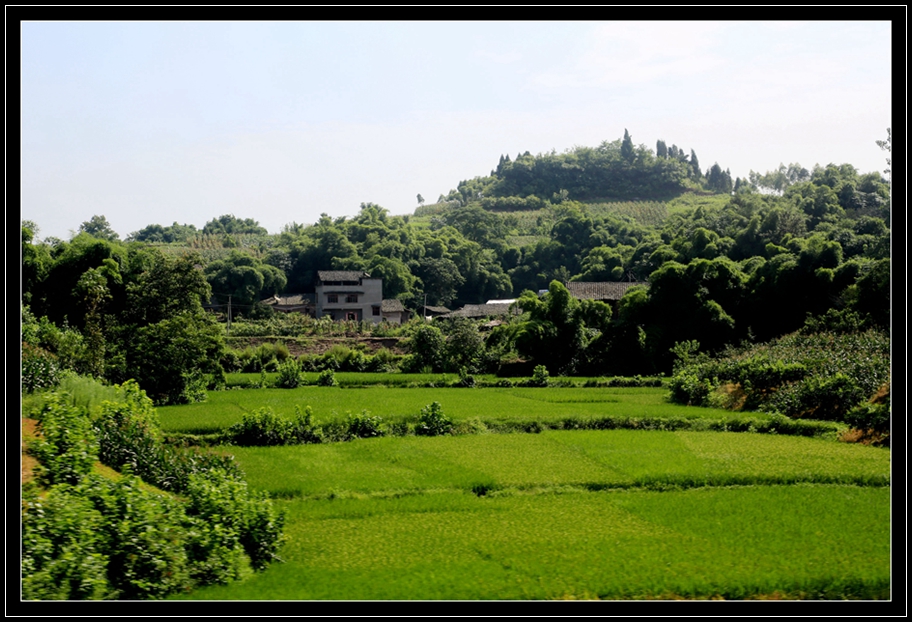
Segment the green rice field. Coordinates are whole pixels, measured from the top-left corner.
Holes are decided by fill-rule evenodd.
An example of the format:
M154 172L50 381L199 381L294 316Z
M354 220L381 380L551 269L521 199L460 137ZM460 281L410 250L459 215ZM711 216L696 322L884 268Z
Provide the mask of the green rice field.
M440 437L388 436L344 442L274 447L219 447L235 456L252 488L268 492L286 513L286 540L278 562L246 581L200 589L175 598L205 600L534 600L557 599L891 599L891 450L818 438L744 432L546 429L537 433L482 433ZM289 417L296 406L312 405L317 421L367 409L386 418L414 418L422 406L437 400L453 420L536 417L669 416L713 420L738 413L670 405L662 388L360 389L306 387L294 390L266 389L215 392L206 403L158 409L164 430L219 430L239 420L243 413L266 405Z
M473 389L447 388L400 388L372 387L356 389L308 386L295 389L236 390L209 392L207 402L157 408L165 432L212 433L239 422L244 414L268 406L277 414L292 418L297 407L311 406L317 421L335 421L344 419L346 412L359 413L365 410L390 422L414 419L427 404L438 401L447 415L457 421L477 418L492 424L519 419L542 421L556 421L570 417L585 419L598 417L737 418L742 414L719 409L697 408L668 403L665 398L667 390L663 388L495 388ZM744 413L744 417L763 418L763 413Z

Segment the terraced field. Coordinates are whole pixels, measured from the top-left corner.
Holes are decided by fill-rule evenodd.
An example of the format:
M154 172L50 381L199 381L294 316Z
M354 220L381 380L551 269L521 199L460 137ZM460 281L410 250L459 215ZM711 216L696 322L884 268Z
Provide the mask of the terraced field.
M283 560L247 581L197 590L181 599L602 599L713 598L890 599L890 450L837 442L834 435L812 438L771 434L700 431L546 430L536 433L484 433L438 437L388 436L347 442L274 447L222 447L234 454L252 487L268 491L288 513ZM159 410L166 431L179 429L182 418L206 420L207 430L230 424L251 404L273 403L277 412L296 403L311 403L317 415L332 409L372 406L372 412L405 417L433 398L453 417L547 417L549 413L570 413L581 418L665 408L683 408L694 417L718 418L721 412L664 404L661 389L309 389L232 391L211 394L209 408L222 414L203 417L206 404Z

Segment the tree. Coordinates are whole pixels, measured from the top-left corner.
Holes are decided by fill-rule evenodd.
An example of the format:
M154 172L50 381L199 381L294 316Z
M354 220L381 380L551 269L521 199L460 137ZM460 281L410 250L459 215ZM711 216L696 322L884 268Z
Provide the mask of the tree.
M528 314L528 319L521 323L516 335L516 348L519 353L547 366L549 371L555 374L571 374L583 359L584 351L587 344L586 333L585 315L593 315L592 305L588 305L581 313L581 303L574 298L563 284L555 280L550 283L548 293L541 299L534 292L526 291L521 296L517 304ZM602 316L610 317L610 308L602 302L597 304Z
M632 140L626 128L625 127L624 137L621 146L621 154L624 160L625 160L629 163L633 163L636 154Z
M119 241L119 235L113 231L105 216L95 215L90 220L82 223L79 228L79 232L83 232L99 239L110 241Z
M224 351L223 328L202 312L194 313L187 312L138 329L135 336L127 346L127 367L134 375L139 384L156 403L162 405L198 401L207 382L207 377L222 378L223 374L219 362Z
M221 296L232 296L234 302L242 308L251 309L261 300L278 293L283 290L287 283L287 279L282 271L250 255L237 251L233 251L226 259L213 262L206 267L205 274L213 292Z
M75 293L82 299L86 307L85 326L86 361L89 374L97 378L102 378L104 374L104 363L106 344L102 323L102 316L101 312L104 305L111 297L108 282L109 278L112 282L120 283L121 279L116 262L110 259L106 259L101 267L88 270L81 276L77 284Z
M692 148L690 158L690 162L692 173L694 178L699 179L703 176L700 167L699 162L694 150Z
M192 254L177 258L162 253L156 249L147 249L141 255L137 253L131 256L131 262L135 267L135 272L130 275L126 288L127 306L124 318L127 323L142 326L159 322L183 313L197 313L202 311L202 305L208 303L212 291L202 271L197 267L201 260L197 255Z
M408 342L408 349L412 356L410 368L414 371L419 372L428 367L434 372L443 371L445 347L445 340L441 331L436 326L422 325L414 334Z
M876 143L881 149L891 154L891 128L888 127L886 131L887 131L887 139L882 141L883 140L877 140ZM886 157L887 167L884 171L887 175L891 175L891 157Z
M423 205L425 201L421 194L419 194L421 193L417 194L417 201L419 205Z
M471 374L479 372L484 354L484 342L474 323L464 318L457 318L446 339L446 365L447 371L458 372L462 369Z
M260 234L264 235L268 233L266 229L259 226L258 222L252 219L241 219L237 218L233 215L224 215L207 222L202 231L203 234Z
M660 158L668 158L668 149L666 144L664 140L658 140L656 150L656 156Z
M458 267L451 259L441 258L425 257L413 268L413 272L421 279L424 291L427 295L428 303L432 305L447 305L456 298L459 287L464 283L465 279L460 273Z

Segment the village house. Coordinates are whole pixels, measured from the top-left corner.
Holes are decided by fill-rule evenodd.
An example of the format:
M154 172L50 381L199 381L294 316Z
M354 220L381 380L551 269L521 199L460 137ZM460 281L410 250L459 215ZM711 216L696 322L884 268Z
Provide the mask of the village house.
M607 303L615 303L621 299L631 287L638 286L642 286L649 287L649 283L636 281L618 282L592 282L571 281L563 283L573 297L582 300L595 300Z
M368 273L360 271L319 271L316 287L316 318L329 317L335 321L367 321L379 324L382 318L382 279L371 277Z

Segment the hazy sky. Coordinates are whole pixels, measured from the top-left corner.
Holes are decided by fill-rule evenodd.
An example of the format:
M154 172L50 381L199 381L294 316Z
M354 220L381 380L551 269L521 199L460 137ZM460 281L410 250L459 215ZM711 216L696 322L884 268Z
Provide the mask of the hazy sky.
M147 22L31 22L22 24L22 217L37 222L40 236L66 238L94 214L104 214L121 238L150 224L188 223L199 227L223 213L256 220L273 234L290 222L313 224L323 211L333 216L356 215L362 202L376 202L396 214L413 212L419 192L430 203L463 180L491 172L502 154L537 153L620 139L627 128L635 142L654 150L657 138L696 153L704 171L716 161L734 177L770 170L782 163L850 163L863 172L884 170L885 154L876 145L891 124L890 22Z

